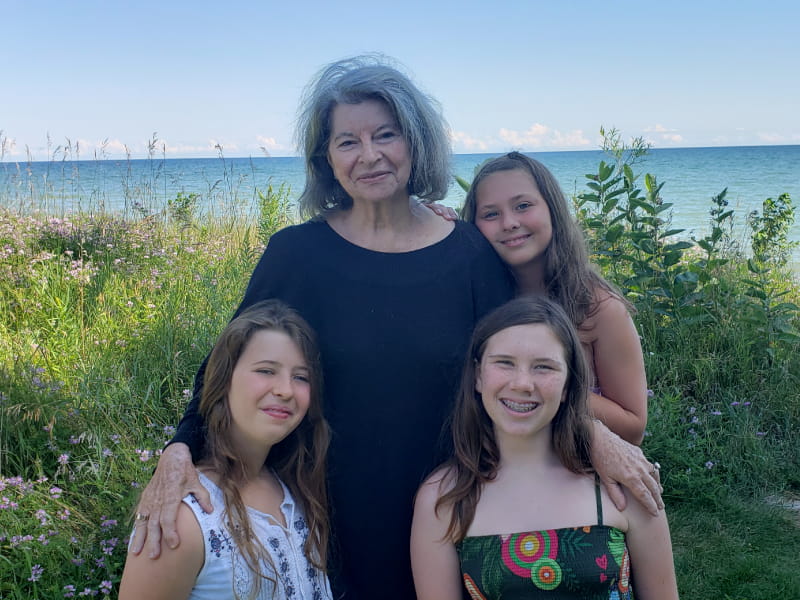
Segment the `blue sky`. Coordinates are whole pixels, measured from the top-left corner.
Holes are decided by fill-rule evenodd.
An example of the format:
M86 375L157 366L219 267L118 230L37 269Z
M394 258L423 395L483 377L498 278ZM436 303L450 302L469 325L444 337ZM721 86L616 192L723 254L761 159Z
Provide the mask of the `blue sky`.
M0 124L3 160L48 160L59 147L79 148L80 158L123 156L126 146L134 158L147 155L147 142L157 133L157 154L171 157L216 156L218 143L226 156L294 155L293 125L301 89L327 61L376 50L398 59L419 86L440 101L452 130L455 152L597 149L600 126L619 128L625 138L642 135L656 147L785 144L800 144L800 3L779 1L596 1L439 2L435 0L395 2L292 0L238 2L165 0L132 2L4 0L0 14L2 22Z

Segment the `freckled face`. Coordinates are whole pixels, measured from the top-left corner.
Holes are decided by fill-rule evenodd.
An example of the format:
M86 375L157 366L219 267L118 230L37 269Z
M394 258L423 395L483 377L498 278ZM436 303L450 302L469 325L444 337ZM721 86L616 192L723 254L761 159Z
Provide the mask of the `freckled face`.
M310 402L310 383L308 367L299 347L287 334L276 330L259 330L253 334L234 369L228 394L228 400L232 417L235 440L247 447L269 447L281 441L295 429L306 415Z
M502 260L514 270L541 261L552 239L553 232L550 211L533 178L528 172L518 169L495 172L485 177L478 185L476 192L476 226L492 245Z
M328 146L328 159L336 179L355 203L391 200L408 201L407 188L411 171L411 160L407 143L387 105L380 100L368 100L355 104L337 104L332 111L330 140Z
M532 436L543 430L549 431L550 425L564 399L568 373L563 346L546 324L529 324L511 327L498 332L489 339L477 370L475 387L481 398L484 408L493 422L496 436Z

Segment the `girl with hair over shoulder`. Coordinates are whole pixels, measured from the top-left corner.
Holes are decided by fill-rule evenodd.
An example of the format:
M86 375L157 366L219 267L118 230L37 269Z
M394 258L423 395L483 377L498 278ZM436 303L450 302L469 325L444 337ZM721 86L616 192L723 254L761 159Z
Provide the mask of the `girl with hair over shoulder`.
M589 374L578 335L566 313L555 302L539 297L520 297L499 308L480 321L473 334L452 419L454 456L422 484L416 499L411 540L412 565L418 600L490 600L568 599L599 598L623 600L635 597L639 600L674 600L678 598L668 524L663 510L654 516L632 501L622 512L615 507L591 467L589 452L593 437L587 403Z
M643 438L647 417L647 384L640 340L629 312L631 306L611 284L595 271L588 258L583 234L570 212L564 194L552 173L541 163L518 152L513 152L485 162L473 181L462 210L462 218L476 225L514 275L518 295L532 294L545 296L559 303L577 328L590 370L590 409L592 414L629 443L640 444Z
M182 543L176 549L166 549L158 561L129 552L120 587L120 599L281 599L303 597L323 600L331 597L325 566L329 532L324 463L330 434L321 409L322 373L314 332L298 314L279 301L266 301L255 304L229 323L209 356L199 410L207 423L208 435L204 456L196 463L200 481L220 509L206 514L190 494L184 498L176 520ZM146 526L147 517L138 513L134 526Z

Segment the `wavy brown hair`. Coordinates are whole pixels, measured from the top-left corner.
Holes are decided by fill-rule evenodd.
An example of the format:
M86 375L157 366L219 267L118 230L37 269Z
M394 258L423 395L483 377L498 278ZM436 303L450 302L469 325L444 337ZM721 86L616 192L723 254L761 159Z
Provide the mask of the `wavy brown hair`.
M256 578L256 594L263 579L274 580L261 572L260 561L275 567L267 550L256 537L239 489L246 480L243 462L232 441L231 431L233 423L228 398L228 393L234 368L254 333L263 330L283 332L297 344L308 367L310 390L310 404L305 417L289 435L271 448L265 463L286 485L303 510L310 533L302 551L313 565L324 571L328 544L329 526L326 481L326 455L330 437L329 427L323 415L322 400L322 370L316 337L313 330L299 314L280 301L267 300L252 305L230 322L217 341L208 360L199 409L206 423L207 439L205 457L199 462L216 472L224 497L226 513L231 525L229 532Z
M576 327L580 328L584 321L596 311L599 305L596 294L601 289L622 301L631 310L631 306L613 286L597 273L589 259L583 232L570 211L566 197L554 176L542 163L519 152L511 152L486 162L481 166L472 183L461 211L462 219L475 224L477 209L477 199L479 184L489 175L503 171L520 170L530 175L549 208L552 226L552 239L544 253L544 280L547 296L560 304Z
M475 327L464 366L459 390L451 420L454 455L444 466L445 476L440 485L440 490L448 490L436 501L436 510L443 506L452 506L451 520L445 537L456 543L463 540L474 517L483 485L496 477L500 462L500 452L496 441L493 424L475 387L477 369L490 338L502 330L519 325L544 324L550 329L563 348L568 377L565 386L565 397L551 423L553 447L563 465L572 472L581 473L591 470L590 451L592 432L588 408L588 369L576 330L563 309L557 303L542 297L525 296L514 299L485 316Z

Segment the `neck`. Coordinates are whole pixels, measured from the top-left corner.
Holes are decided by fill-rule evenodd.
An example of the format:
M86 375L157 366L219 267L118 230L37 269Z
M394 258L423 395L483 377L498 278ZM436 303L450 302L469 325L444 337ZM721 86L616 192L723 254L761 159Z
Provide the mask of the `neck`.
M529 263L525 265L511 268L512 273L515 279L518 295L544 295L546 291L546 287L544 275L544 266L539 260L534 263Z
M370 250L384 252L404 252L418 249L442 238L452 229L452 225L443 221L430 210L406 195L402 200L387 200L380 202L355 202L350 210L340 212L327 218L328 223L334 231L353 244Z
M527 437L503 435L495 435L500 455L500 469L506 473L518 471L529 473L544 472L561 465L560 461L553 448L551 427L549 426L531 437Z

